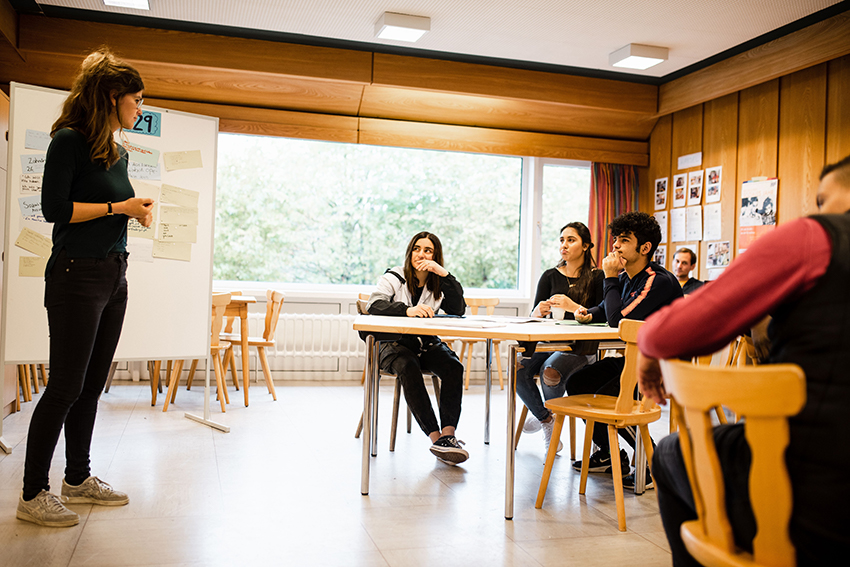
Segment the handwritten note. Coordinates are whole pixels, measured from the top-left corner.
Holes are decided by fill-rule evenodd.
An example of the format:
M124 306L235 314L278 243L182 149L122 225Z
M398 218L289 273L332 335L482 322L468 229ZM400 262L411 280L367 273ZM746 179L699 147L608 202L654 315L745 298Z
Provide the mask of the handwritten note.
M22 174L40 174L44 172L44 167L46 159L46 154L23 154L20 156L21 162Z
M185 261L191 261L191 243L154 241L153 246L153 258L169 259Z
M159 186L135 179L131 179L130 181L135 193L135 196L139 198L149 198L157 202L160 197L160 190Z
M23 256L19 258L19 277L36 277L43 278L45 273L48 258Z
M132 237L135 238L140 238L152 240L155 238L155 222L149 227L145 227L137 220L132 218L128 220L127 233L128 238Z
M163 184L161 198L163 203L176 205L187 208L197 209L199 200L199 192L181 188L167 184Z
M25 135L25 148L28 149L41 150L46 151L50 143L51 139L48 133L35 130L27 129Z
M188 242L193 243L197 242L197 226L193 225L186 225L172 224L163 222L160 226L160 236L159 240L165 242Z
M40 257L49 257L52 249L52 243L51 239L28 228L24 227L16 240L15 245Z
M163 160L165 164L166 171L172 171L182 169L203 168L200 149L191 151L173 152L167 152L163 154Z
M43 176L36 174L23 174L21 177L21 193L36 194L40 194L42 190L42 184Z
M198 213L198 209L194 208L180 207L164 207L161 208L161 221L164 223L188 225L197 226L199 217Z
M159 164L151 165L130 161L128 164L128 176L132 179L155 180L161 180L161 169Z
M19 205L21 213L25 220L40 222L47 222L42 213L41 195L35 195L18 198Z
M153 240L134 239L129 241L129 238L125 249L129 253L128 262L134 262L153 263L154 259L152 254L153 250Z
M139 144L133 143L125 140L122 144L129 154L130 161L145 164L150 166L154 166L158 163L160 151L155 149L146 147Z

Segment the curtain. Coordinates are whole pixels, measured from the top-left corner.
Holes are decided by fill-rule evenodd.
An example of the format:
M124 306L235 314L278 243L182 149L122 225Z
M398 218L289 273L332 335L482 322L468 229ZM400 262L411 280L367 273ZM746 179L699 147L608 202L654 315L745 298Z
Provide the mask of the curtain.
M630 165L592 163L591 170L591 177L589 217L589 227L595 246L597 265L601 265L601 260L610 250L612 244L607 226L616 217L626 212L637 210L638 190L639 183L636 168Z

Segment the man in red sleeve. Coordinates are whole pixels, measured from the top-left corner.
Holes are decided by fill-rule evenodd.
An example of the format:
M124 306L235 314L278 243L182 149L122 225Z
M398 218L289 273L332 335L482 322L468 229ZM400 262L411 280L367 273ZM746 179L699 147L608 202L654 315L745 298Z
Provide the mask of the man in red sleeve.
M639 334L639 385L642 392L659 403L665 403L658 359L695 356L714 352L769 314L774 318L769 329L770 346L769 363L798 363L806 373L807 401L802 412L790 420L790 443L785 456L793 488L793 511L789 533L797 551L797 566L832 564L850 548L850 487L845 476L850 468L850 451L844 450L845 415L850 404L850 227L850 156L822 170L817 196L819 215L796 219L759 238L717 281L651 316ZM685 548L678 530L683 522L697 518L682 459L677 434L660 441L652 461L662 519L676 566L698 565ZM741 424L716 427L715 440L726 484L726 503L737 546L750 551L756 529L747 489L750 455Z

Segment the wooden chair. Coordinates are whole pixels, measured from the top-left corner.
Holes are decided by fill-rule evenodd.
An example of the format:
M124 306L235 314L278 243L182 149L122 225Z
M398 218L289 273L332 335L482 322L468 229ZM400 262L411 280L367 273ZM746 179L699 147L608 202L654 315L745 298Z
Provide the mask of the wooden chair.
M620 380L620 391L618 397L601 395L576 395L552 399L545 402L546 407L555 414L555 423L544 470L535 506L541 509L555 458L557 447L565 417L581 418L586 420L585 435L579 493L584 495L586 487L588 466L594 426L597 422L607 424L613 474L613 479L619 530L625 531L626 527L621 465L619 457L619 439L617 429L635 425L640 431L649 464L652 459L652 444L649 433L648 424L661 418L661 409L649 399L638 401L634 400L634 391L637 381L637 335L643 321L622 319L619 326L619 337L625 344L625 363Z
M394 452L397 435L398 414L399 412L402 389L401 383L396 375L388 372L380 371L379 377L391 377L396 379L394 393L393 407L389 451ZM370 295L360 293L356 304L358 313L362 315L367 315L366 306ZM439 377L429 372L425 372L422 377L430 375L434 389L438 407L439 407L440 391L440 386ZM411 433L412 429L412 415L408 406L407 411L407 433ZM363 415L362 412L355 434L355 438L359 438L363 427ZM364 367L361 383L365 382L366 370L365 364Z
M32 393L39 394L40 392L38 381L38 370L40 369L44 386L47 386L48 376L44 364L17 364L20 396L18 403L19 405L21 401L26 402L32 401Z
M220 336L225 310L231 299L231 293L212 294L211 354L216 381L218 397L222 412L225 413L225 403L230 401L226 399L227 393L224 381L225 374L220 354L231 346L229 342L220 340ZM178 359L172 373L164 402L163 412L166 412L169 404L174 402L184 361Z
M698 519L684 523L680 528L684 543L689 552L698 562L709 567L744 566L794 567L796 555L788 530L792 509L792 489L784 455L789 442L788 418L799 413L806 400L805 375L797 365L782 364L744 368L720 368L696 366L684 362L662 360L661 367L666 391L675 400L679 422L686 424L686 430L679 437L684 462L694 498ZM753 544L754 554L736 548L726 510L724 482L714 442L710 413L721 403L744 417L745 434L752 454L752 462L749 479L750 499L758 529Z
M455 340L461 340L461 350L460 359L462 362L466 355L464 389L469 390L471 366L471 357L474 344L480 342L485 342L480 339L458 338L460 339L446 339L450 344ZM486 315L493 315L495 308L499 303L499 298L472 298L466 297L465 301L472 315L478 315L479 307L485 307L485 311ZM504 391L504 383L500 352L500 341L494 339L493 343L494 355L497 364L499 379L500 389Z
M257 348L259 357L268 391L276 402L276 393L265 349L274 348L276 328L280 317L280 313L284 297L284 293L274 290L266 290L267 301L263 337L248 337L248 346ZM226 350L223 365L225 369L230 365L234 384L238 386L233 345L239 342L241 336L237 333L222 333L221 338L231 343L231 347ZM244 357L248 353L241 353Z

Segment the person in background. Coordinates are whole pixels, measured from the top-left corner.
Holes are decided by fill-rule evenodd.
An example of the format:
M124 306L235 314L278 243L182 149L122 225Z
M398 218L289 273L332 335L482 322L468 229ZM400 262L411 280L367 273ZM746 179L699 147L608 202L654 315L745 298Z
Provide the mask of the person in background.
M141 106L144 85L137 71L104 48L87 56L57 121L53 124L43 177L42 206L45 219L53 224L53 247L45 270L45 297L50 337L49 382L32 416L27 437L23 490L18 503L16 518L49 527L65 527L79 524L79 515L65 507L64 503L84 503L112 506L128 504L130 498L90 473L90 449L98 404L120 335L127 303L126 256L127 221L132 217L145 226L151 226L153 200L136 198L127 173L128 152L114 141L114 132L132 128ZM49 492L49 468L62 426L66 439L66 467L60 498Z
M793 220L758 238L716 281L693 294L690 298L660 311L649 319L638 336L639 355L638 374L640 391L660 404L667 403L658 360L707 354L716 351L769 315L773 315L768 330L770 345L768 363L796 363L805 371L807 398L803 411L789 420L790 442L785 455L792 486L793 510L789 529L799 567L830 565L850 548L849 517L850 488L845 477L850 465L850 452L840 448L847 409L850 405L850 303L847 287L850 275L850 156L823 169L817 194L818 215ZM698 517L682 459L677 433L660 440L653 458L653 471L657 485L659 508L676 567L698 565L684 546L679 529L682 523ZM742 423L715 427L714 439L726 485L726 505L736 545L751 552L756 527L749 501L748 479L751 458Z
M561 260L558 265L545 271L539 279L532 317L546 317L573 319L573 312L581 306L598 304L602 299L603 271L596 269L592 251L593 245L589 229L581 222L572 222L563 227L560 233L560 250ZM543 429L545 448L547 452L554 424L554 418L544 404L544 400L563 396L567 379L572 373L594 360L598 341L582 341L574 344L572 352L538 353L530 354L526 352L519 362L516 376L517 394L531 411L523 430L530 433ZM539 389L534 380L534 374L541 374L541 384ZM533 345L523 345L528 352ZM560 317L553 315L553 309L559 312Z
M602 266L605 275L603 301L591 309L579 308L573 314L579 323L607 322L610 327L617 328L622 318L644 320L653 313L683 296L681 288L673 274L650 260L661 239L660 228L654 216L641 212L628 212L614 219L608 227L614 240L612 252L603 259ZM566 385L567 395L585 394L618 395L620 387L620 378L624 365L624 357L608 357L585 367L570 376ZM597 423L594 428L593 440L599 448L589 459L589 472L609 473L613 471L606 425ZM634 448L636 431L633 427L618 430L630 445ZM631 470L626 451L621 450L620 455L623 474ZM630 474L623 479L623 487L634 487L634 475ZM572 466L580 472L582 463L575 461ZM647 488L652 488L652 483L648 481Z
M697 261L697 256L693 251L688 248L681 248L676 251L673 261L673 272L680 284L684 295L688 295L703 286L705 283L690 276L690 272L696 267Z
M382 343L380 347L380 370L395 374L402 384L406 402L420 427L432 442L431 451L442 463L456 465L468 460L469 455L455 435L457 425L460 417L463 382L463 366L454 352L436 336L402 335L397 341ZM430 232L421 232L413 236L408 244L403 267L394 267L382 275L367 305L368 314L375 315L417 317L434 317L439 310L451 315L464 315L465 307L462 285L444 268L442 245L438 237ZM422 371L432 371L441 381L439 411L441 420L438 424L422 375Z

